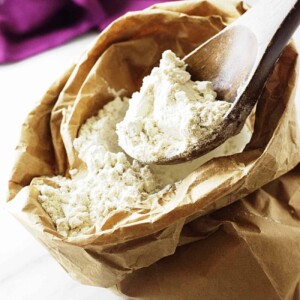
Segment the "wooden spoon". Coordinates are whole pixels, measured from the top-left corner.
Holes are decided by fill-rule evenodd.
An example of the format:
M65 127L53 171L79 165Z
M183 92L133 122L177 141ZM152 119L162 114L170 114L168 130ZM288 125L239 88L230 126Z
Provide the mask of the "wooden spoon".
M267 79L283 49L300 23L300 0L261 0L257 4L238 19L212 38L189 54L184 59L194 80L207 80L212 82L214 89L218 94L218 99L233 103L232 108L228 111L219 127L214 130L208 139L201 140L189 150L178 155L156 161L146 161L142 163L167 164L178 163L194 159L216 148L232 136L238 134L243 126L247 117L250 113L260 96Z

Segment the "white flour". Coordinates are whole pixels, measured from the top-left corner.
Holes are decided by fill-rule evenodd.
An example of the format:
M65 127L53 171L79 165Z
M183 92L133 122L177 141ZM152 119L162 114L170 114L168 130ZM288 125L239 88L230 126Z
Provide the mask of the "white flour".
M220 124L225 114L232 105L228 102L216 100L216 94L213 90L210 82L191 81L191 76L186 70L186 64L175 55L170 49L163 53L159 67L154 68L149 76L145 77L140 91L133 94L129 102L129 108L125 116L124 120L117 125L117 132L119 139L119 145L132 157L141 161L153 161L174 156L186 151L200 140L205 138Z
M102 230L106 221L117 212L132 212L139 209L150 209L159 196L168 190L175 183L181 180L202 164L214 157L236 153L242 151L252 135L246 126L239 135L235 136L213 151L195 160L181 164L169 166L159 166L155 165L145 166L127 156L119 146L116 126L123 120L128 107L128 99L116 96L115 100L111 101L100 110L97 116L89 118L81 127L78 137L74 142L74 147L86 167L70 170L71 179L60 176L35 179L33 184L39 192L38 200L51 218L58 232L64 236L75 236L91 233ZM171 136L177 132L176 127L177 123L181 125L183 138L195 112L200 113L203 126L207 126L221 117L208 110L213 109L215 105L224 110L228 108L226 103L215 101L215 95L209 83L192 83L183 63L169 51L164 54L160 69L156 68L144 83L145 88L133 96L132 102L143 101L140 94L145 94L146 99L153 97L154 92L161 96L163 113L165 120L162 125L165 131L170 127ZM126 118L140 114L147 117L149 111L155 111L157 117L159 105L150 102L147 112L140 110L145 108L143 102L141 109L132 104ZM146 126L147 134L157 135L156 127L150 128L145 121L141 126ZM150 89L150 83L155 73L161 79L161 83L154 80L153 85L158 85L160 89L154 87ZM127 119L118 127L119 138L122 142L122 135ZM153 147L157 152L162 145L158 140L158 144ZM178 100L180 104L176 106L173 102ZM179 118L176 123L172 118ZM174 95L174 99L170 99L170 95ZM172 71L169 64L173 64ZM169 85L173 82L175 87Z
M141 208L147 208L151 205L149 196L160 191L162 184L158 182L148 166L142 166L136 161L131 162L118 146L115 130L116 123L122 120L128 105L128 100L122 101L119 97L107 104L104 109L99 111L98 115L89 119L81 128L79 136L74 142L74 146L80 157L87 167L87 171L77 172L73 170L69 173L76 175L71 179L59 176L47 179L54 183L50 185L41 184L35 185L40 192L39 201L50 216L60 233L65 236L86 233L92 228L99 230L105 218L117 210L129 210Z

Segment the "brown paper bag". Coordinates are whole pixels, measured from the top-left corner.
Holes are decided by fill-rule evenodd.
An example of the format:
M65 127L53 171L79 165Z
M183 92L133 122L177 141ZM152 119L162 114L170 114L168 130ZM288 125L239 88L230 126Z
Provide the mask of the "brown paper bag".
M185 224L201 216L223 207L247 195L290 170L300 161L299 148L300 139L296 123L294 98L296 77L295 66L297 55L293 46L288 46L276 67L258 104L253 138L243 153L214 159L205 164L185 178L178 186L174 186L160 199L154 199L152 210L112 215L103 225L102 230L88 235L64 238L56 230L54 225L37 200L38 192L33 185L35 177L61 174L67 176L70 168L84 168L72 145L80 127L88 117L95 115L103 105L115 97L110 90L122 90L124 95L129 95L140 87L143 78L159 60L162 52L167 49L171 49L182 57L200 44L219 31L245 11L242 4L236 1L208 1L194 0L158 5L144 11L126 14L113 23L99 36L90 49L85 52L78 63L74 66L48 90L41 102L29 115L22 128L21 139L17 149L17 157L10 180L10 193L8 203L10 210L39 241L49 250L52 255L72 277L85 284L107 287L115 286L134 271L149 266L164 257L174 253L178 245L198 240L198 236L184 238Z
M118 284L117 290L123 294L133 299L166 299L213 300L217 299L270 300L288 299L293 300L300 299L300 164L294 170L254 192L240 201L206 216L201 217L185 225L181 234L181 239L187 241L194 239L200 240L177 248L175 254L167 257L148 267L136 271Z

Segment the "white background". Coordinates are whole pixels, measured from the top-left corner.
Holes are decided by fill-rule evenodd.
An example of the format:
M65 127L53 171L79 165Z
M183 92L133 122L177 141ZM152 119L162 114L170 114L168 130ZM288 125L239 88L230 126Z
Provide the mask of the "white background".
M0 66L0 99L1 103L0 118L0 132L1 136L0 155L0 282L0 300L48 300L53 299L57 300L70 299L74 300L93 299L103 299L108 300L121 299L105 289L81 285L73 280L69 276L40 244L11 216L5 210L3 203L6 197L8 179L14 156L14 149L18 142L21 125L27 114L34 106L54 80L58 78L79 56L82 51L89 45L97 34L87 34L67 44L18 63ZM300 29L294 37L300 50ZM300 97L300 90L298 86L298 100Z

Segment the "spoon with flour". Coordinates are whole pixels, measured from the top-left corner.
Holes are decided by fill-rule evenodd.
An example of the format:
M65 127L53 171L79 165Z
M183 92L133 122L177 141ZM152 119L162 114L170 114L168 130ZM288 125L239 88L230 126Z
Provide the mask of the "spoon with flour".
M283 49L300 23L300 0L259 0L261 1L233 23L181 60L170 50L163 53L159 67L154 68L149 76L145 77L140 91L133 94L129 104L129 108L123 121L116 126L120 145L127 154L145 164L169 164L178 163L194 159L212 150L222 144L230 137L239 133L247 118L260 96L267 79Z

